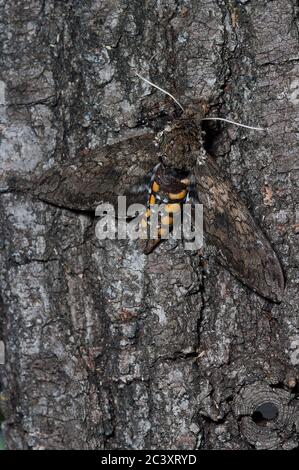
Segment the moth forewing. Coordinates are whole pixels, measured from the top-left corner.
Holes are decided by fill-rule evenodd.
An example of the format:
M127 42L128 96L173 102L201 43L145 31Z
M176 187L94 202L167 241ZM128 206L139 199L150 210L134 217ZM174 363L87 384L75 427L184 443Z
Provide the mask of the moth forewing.
M216 248L217 257L218 261L242 282L249 287L264 297L280 303L284 288L284 278L280 263L270 244L255 221L244 203L240 198L231 183L223 178L220 170L211 157L208 155L204 164L195 164L195 174L198 196L204 207L203 219L204 223L204 236L208 243Z

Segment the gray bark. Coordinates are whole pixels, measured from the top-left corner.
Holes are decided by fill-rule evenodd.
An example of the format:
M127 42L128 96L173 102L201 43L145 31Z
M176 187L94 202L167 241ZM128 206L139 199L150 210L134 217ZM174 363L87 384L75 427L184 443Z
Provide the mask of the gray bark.
M1 309L0 338L5 342L6 366L0 366L1 396L6 446L11 449L197 449L290 449L298 446L298 375L299 353L298 311L298 238L299 228L298 177L298 121L299 87L298 9L296 0L253 1L205 0L142 0L29 1L1 0L1 40L2 48L0 94L1 116ZM146 258L132 241L98 241L95 234L94 206L103 199L114 203L117 193L122 194L157 163L153 130L163 125L162 113L175 108L168 98L135 78L135 69L175 95L184 105L192 102L207 106L212 113L269 129L263 133L222 125L205 126L204 144L243 199L280 259L287 283L281 304L270 303L240 283L210 255L205 262L205 273L199 254L185 252L182 242L166 241ZM257 424L252 416L263 402L273 403L278 413L277 420Z

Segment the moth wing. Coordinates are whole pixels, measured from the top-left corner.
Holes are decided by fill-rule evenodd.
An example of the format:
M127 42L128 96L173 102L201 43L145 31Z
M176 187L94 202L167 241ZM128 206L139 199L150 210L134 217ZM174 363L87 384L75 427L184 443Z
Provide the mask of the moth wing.
M149 191L151 178L151 174L150 172L145 175L145 176L138 179L135 183L125 189L124 194L127 198L128 204L137 204L135 203L146 205L149 195Z
M216 248L218 261L242 282L249 287L264 297L276 302L281 301L284 288L284 278L280 263L270 244L253 218L245 204L240 198L230 182L223 178L218 167L211 157L207 155L207 160L202 164L196 163L195 175L198 197L203 206L204 236L207 241Z
M37 198L59 206L76 210L93 212L100 202L109 202L117 209L119 195L127 195L127 207L133 203L145 203L147 199L145 192L146 181L142 177L152 170L157 160L157 150L154 144L153 137L150 133L123 140L88 151L86 155L79 155L73 158L71 166L68 162L56 164L39 176L29 188ZM143 190L139 189L136 193L136 186L142 186Z

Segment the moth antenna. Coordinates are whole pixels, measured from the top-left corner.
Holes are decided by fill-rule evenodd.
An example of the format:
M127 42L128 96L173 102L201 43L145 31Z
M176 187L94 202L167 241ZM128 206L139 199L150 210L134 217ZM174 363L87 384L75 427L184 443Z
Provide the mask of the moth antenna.
M214 121L218 120L219 121L223 121L237 126L249 129L260 131L266 131L267 129L259 127L255 127L247 125L230 120L225 118L217 117L213 117L209 118L202 118L201 121Z
M241 127L253 130L262 131L266 131L267 129L259 127L250 126L224 118L218 117L212 117L210 118L202 118L201 121L222 121ZM178 100L169 92L160 87L144 77L137 72L134 73L140 78L140 79L172 98L175 102L182 110L184 112L185 110Z
M173 99L178 106L183 110L181 111L185 111L183 107L175 97L167 91L150 81L145 78L142 76L137 72L135 72L138 77L145 82L159 90Z

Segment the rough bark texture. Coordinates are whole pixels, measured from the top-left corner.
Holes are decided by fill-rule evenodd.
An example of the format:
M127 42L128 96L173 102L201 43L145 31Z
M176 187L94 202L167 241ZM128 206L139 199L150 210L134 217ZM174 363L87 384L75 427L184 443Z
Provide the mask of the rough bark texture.
M8 449L104 449L202 449L295 448L298 444L298 375L299 353L298 310L298 235L299 231L298 150L299 63L298 8L296 0L253 1L205 0L87 0L81 1L1 0L2 75L0 85L1 129L1 335L6 347L6 365L1 367L1 404L6 419L4 429ZM96 220L92 212L99 200L112 200L156 164L153 127L162 128L164 110L173 108L163 95L136 79L135 69L170 91L184 103L207 103L210 113L269 128L265 134L224 126L205 126L205 145L246 203L280 259L287 283L281 304L274 305L242 285L210 255L203 274L200 256L186 252L181 243L165 242L149 257L143 256L132 241L98 241L95 235ZM277 420L258 423L251 417L263 402L271 403L279 411Z

